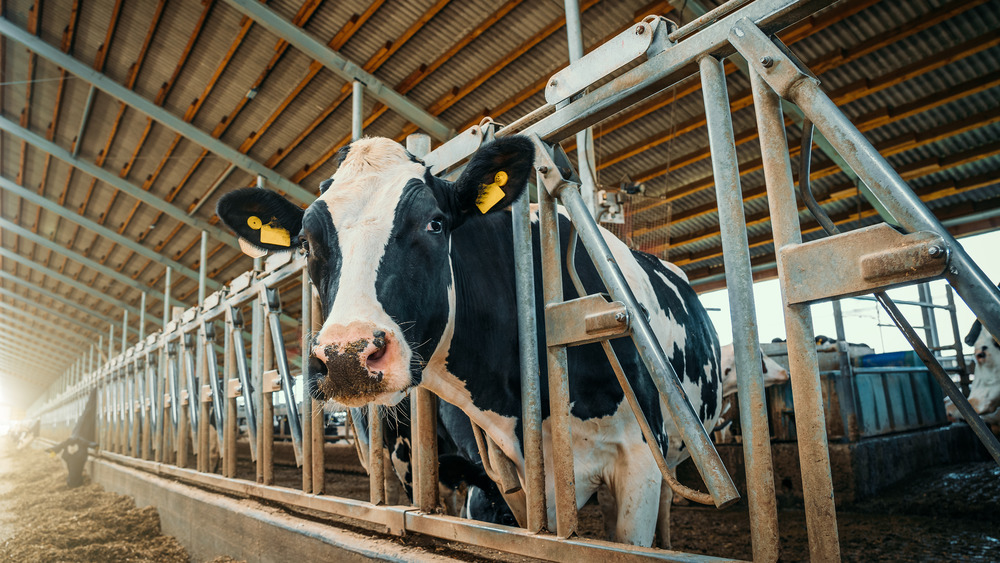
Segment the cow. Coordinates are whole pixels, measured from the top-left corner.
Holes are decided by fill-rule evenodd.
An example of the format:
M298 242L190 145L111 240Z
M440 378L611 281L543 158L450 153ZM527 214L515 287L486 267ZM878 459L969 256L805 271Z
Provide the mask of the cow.
M733 425L739 423L739 414L737 406L737 377L733 344L728 344L721 347L721 365L723 373L723 404L720 416L714 431L719 433L718 440L722 442L728 441ZM760 350L764 388L788 381L789 375L787 370Z
M496 484L491 481L484 470L470 422L460 409L443 401L438 401L438 426L439 493L445 512L450 515L507 525L517 524ZM409 398L404 398L398 405L381 410L384 449L388 452L393 471L405 490L407 496L412 500L412 443L409 419L410 405ZM370 446L367 409L351 408L350 412L361 448L361 464L368 470L368 461L365 454Z
M83 484L83 470L89 455L89 448L95 448L99 445L95 442L96 436L96 413L97 389L92 389L89 395L82 414L77 421L69 438L47 449L49 453L60 454L67 468L67 488L74 488Z
M323 322L311 345L307 388L314 397L351 406L394 403L411 387L420 385L458 407L496 443L496 447L513 462L522 485L525 479L511 211L507 208L524 190L534 172L534 143L522 136L507 136L480 146L454 183L433 176L425 164L391 139L367 138L348 144L332 177L322 182L320 197L304 210L275 192L253 188L236 189L219 199L216 212L252 254L303 248L308 254L307 269L320 298ZM617 541L650 546L659 530L659 546L669 545L668 517L672 491L665 486L600 344L568 347L570 417L577 506L583 506L603 481L615 496ZM688 283L664 262L648 254L631 250L604 228L599 229L638 300L665 353L702 424L713 429L721 407L721 375L718 338L709 316ZM689 454L631 339L610 341L669 466L675 466ZM537 214L531 219L539 349L546 349ZM593 265L582 252L575 255L576 270L587 294L599 294L606 290ZM547 526L555 529L554 473L546 471ZM541 386L543 444L551 449L547 387ZM560 246L567 249L570 224L564 210L558 212ZM524 524L527 510L523 498L507 498L518 521ZM564 299L579 297L561 260ZM543 361L538 367L542 381L546 381L547 367Z
M972 346L975 359L975 376L971 384L968 399L971 406L993 429L995 433L1000 429L1000 342L990 334L987 330L983 330L982 324L977 320L973 324L964 341L968 345ZM962 416L950 400L946 400L946 410L950 418L954 420L961 420Z
M40 432L41 419L39 418L33 420L30 426L22 430L16 434L16 449L21 450L27 447L39 436Z

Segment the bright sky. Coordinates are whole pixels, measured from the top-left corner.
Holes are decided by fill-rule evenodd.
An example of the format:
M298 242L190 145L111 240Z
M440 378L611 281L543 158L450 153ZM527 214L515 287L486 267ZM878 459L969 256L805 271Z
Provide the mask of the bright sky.
M849 299L842 302L847 341L867 344L879 352L906 350L912 349L895 326L879 327L879 323L892 325L892 322L875 302ZM774 337L785 338L785 329L782 315L778 280L770 280L754 284L754 297L761 342L770 342ZM1000 231L960 239L961 244L992 281L1000 282ZM723 344L733 342L727 291L723 289L700 295L701 300L706 308L720 308L722 311L709 311ZM832 304L824 303L812 306L814 330L817 335L836 336ZM936 321L941 346L955 343L948 311L937 310ZM976 317L956 293L960 339L964 337ZM946 281L940 280L930 283L934 303L946 305ZM918 294L916 286L889 291L890 298L917 301ZM913 326L923 326L920 308L912 306L899 306ZM923 338L924 331L918 331Z

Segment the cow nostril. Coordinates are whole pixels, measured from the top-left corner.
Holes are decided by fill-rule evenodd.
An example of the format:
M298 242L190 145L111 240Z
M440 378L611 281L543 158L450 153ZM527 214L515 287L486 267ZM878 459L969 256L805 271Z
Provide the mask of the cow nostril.
M373 339L372 344L378 349L383 351L386 346L386 335L385 331L378 330L373 333Z
M328 372L326 364L320 358L315 355L310 355L308 367L309 367L307 382L309 395L313 398L321 401L326 400L319 388L319 384L322 379L327 376Z

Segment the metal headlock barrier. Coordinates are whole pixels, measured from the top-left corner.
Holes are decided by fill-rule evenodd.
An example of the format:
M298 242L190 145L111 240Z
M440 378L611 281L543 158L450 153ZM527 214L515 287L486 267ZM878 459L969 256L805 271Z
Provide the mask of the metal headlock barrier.
M783 302L810 552L813 560L839 561L840 553L823 404L809 304L874 292L999 463L1000 446L885 293L885 289L945 277L992 334L1000 334L1000 292L835 104L774 34L828 4L817 0L732 0L681 28L660 17L649 17L553 76L546 87L546 105L505 128L491 123L471 128L431 152L427 136L411 135L406 146L437 174L448 174L491 138L523 133L535 142L544 307L534 304L531 232L527 193L512 205L520 340L525 465L523 484L487 433L475 432L485 467L506 495L522 496L521 529L438 515L436 397L420 387L412 391L414 506L386 506L381 420L374 408L368 414L371 451L359 451L371 478L370 502L324 496L324 424L322 404L303 393L298 399L281 320L281 292L297 296L301 309L295 344L308 351L311 333L321 324L319 305L300 254L276 255L204 298L204 244L199 305L171 320L165 305L164 330L115 355L113 327L106 361L98 368L75 365L70 384L60 395L30 410L49 428L72 424L90 388L99 388L100 454L108 459L157 474L237 494L369 522L393 534L418 533L544 559L571 561L611 556L616 560L709 560L713 557L575 538L577 512L569 424L567 345L601 342L665 481L681 495L721 507L739 500L738 493L592 217L572 166L558 143L698 72L701 76L731 309L754 560L775 561L779 553L776 502L752 289L752 279L737 158L722 59L738 51L749 63ZM887 223L802 243L780 97L797 105L862 179ZM677 484L657 447L608 339L630 336L708 488L708 495ZM575 233L568 256L575 256L577 237L594 264L613 301L594 295L563 301L555 201L569 212ZM296 462L302 469L301 490L274 485L273 458L275 395L288 421ZM543 467L539 361L535 332L538 311L545 313L553 467ZM245 420L257 481L235 478L239 417ZM545 471L555 474L556 534L546 533ZM209 462L213 426L223 461L221 475L214 473ZM614 319L594 334L581 329L583 315ZM355 112L359 118L362 84L355 82ZM187 468L189 444L197 457L196 469ZM609 76L630 64L635 66L606 81ZM360 136L360 119L355 119L355 137Z

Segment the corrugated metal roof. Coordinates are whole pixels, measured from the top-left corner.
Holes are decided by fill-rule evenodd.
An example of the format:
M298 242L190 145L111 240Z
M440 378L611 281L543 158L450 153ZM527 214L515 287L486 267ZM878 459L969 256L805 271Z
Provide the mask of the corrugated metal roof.
M153 22L153 3L124 3L116 16L113 0L82 2L74 25L70 25L71 0L45 0L38 22L38 36L56 46L71 28L70 55L92 68L100 52L107 51L102 73L123 85L141 56L133 91L149 101L162 94L162 107L178 117L200 103L189 122L311 190L334 170L328 154L350 134L350 99L342 94L346 82L325 68L304 84L312 60L294 48L286 48L268 73L279 39L256 23L239 39L243 16L225 2L192 0L167 1L159 21ZM957 9L957 15L820 74L826 91L871 83L903 67L917 69L905 82L871 92L842 106L849 117L858 120L935 95L1000 69L1000 46L993 46L925 72L928 62L954 46L979 41L1000 28L1000 0L969 7L944 0L882 0L853 15L810 34L790 46L803 61L821 61L836 53L847 54L873 38L890 37L945 10ZM406 93L414 103L428 109L467 84L475 85L436 109L440 119L453 128L479 120L485 111L504 124L542 105L543 95L529 90L567 62L565 29L558 27L544 38L538 33L562 17L562 3L523 1ZM117 174L131 165L124 179L185 210L206 199L194 216L213 221L215 201L228 190L253 183L252 175L236 169L213 194L205 194L230 164L163 126L129 107L119 114L120 102L98 91L80 143L79 157ZM324 44L351 26L352 18L377 5L372 17L354 30L339 51L360 66L391 46L395 53L372 68L374 76L394 87L435 61L508 1L316 0L318 4L303 29ZM639 202L632 222L639 245L670 245L669 256L681 257L692 276L719 269L721 262L711 163L707 157L681 167L676 162L707 147L705 128L696 128L599 170L599 183L614 189L625 174L635 177L669 164L672 169L645 181L647 195L656 197L702 185L671 203L643 211ZM46 162L45 153L4 132L0 138L0 173L83 215L190 267L196 267L199 232L53 158ZM1000 124L982 124L960 133L950 131L956 124L999 109L999 86L866 130L873 143L894 143L908 135L935 133L935 140L890 156L890 162L901 168L938 159L941 169L927 169L907 180L917 189L998 173L1000 158L990 147L1000 135ZM72 76L61 82L57 65L35 57L30 78L27 50L6 38L0 108L8 119L19 122L31 78L26 127L44 136L52 123L53 143L70 150L79 131L90 85ZM149 285L161 285L165 268L2 190L0 216ZM698 90L611 132L619 115L595 127L598 165L625 149L664 137L678 124L699 120L705 111ZM139 291L0 229L0 244L45 268L57 269L114 297L136 305ZM584 42L591 46L642 15L647 0L600 0L583 14ZM118 316L117 308L12 261L2 260L2 269L105 314ZM961 205L994 205L1000 196L1000 181L935 197L927 205L945 214ZM757 194L744 204L747 217L766 219L748 228L749 236L763 239L750 252L764 260L770 251L767 199ZM213 279L224 283L251 265L235 248L217 249L209 266ZM742 190L759 194L764 184L762 171L746 171L760 156L756 139L738 146ZM408 121L390 110L366 126L366 134L398 137ZM5 18L25 29L32 0L9 0ZM851 186L846 176L838 172L813 181L819 195ZM851 196L824 204L830 215L846 217L858 210L859 198ZM302 0L271 0L267 6L289 21L304 8ZM735 132L756 133L753 109L749 106L732 114ZM748 78L738 71L728 76L731 101L749 94ZM82 320L89 317L5 281L0 283ZM191 304L196 282L174 275L175 293ZM434 6L441 8L405 42L399 38ZM526 91L526 99L500 112L512 95ZM825 169L830 159L817 151L813 170ZM535 44L518 57L510 53L529 40ZM263 72L266 78L249 100L248 92ZM799 127L791 126L788 140L798 144ZM364 102L366 117L375 109L374 99ZM829 14L858 0L833 4ZM161 304L150 298L149 311L160 311ZM219 65L232 48L233 59ZM147 51L142 47L152 27Z

